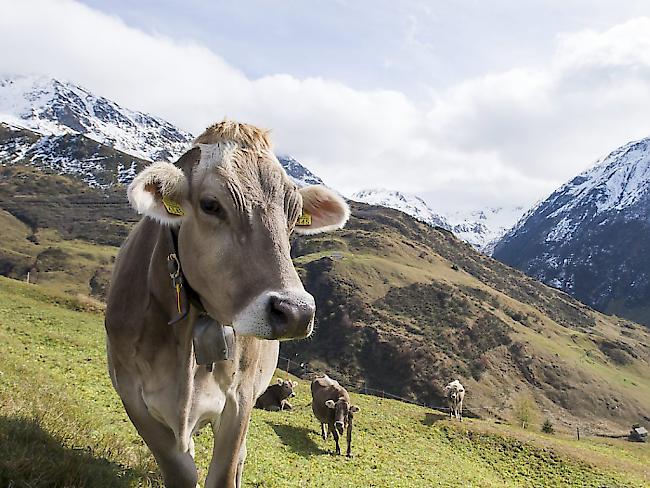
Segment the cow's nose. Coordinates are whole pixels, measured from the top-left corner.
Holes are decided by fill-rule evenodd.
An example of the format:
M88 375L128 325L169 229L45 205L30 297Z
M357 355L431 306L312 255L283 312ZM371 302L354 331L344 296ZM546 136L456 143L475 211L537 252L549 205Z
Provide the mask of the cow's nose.
M338 432L342 434L344 429L344 423L339 421L335 422L335 427Z
M275 296L271 296L269 303L269 316L271 325L276 339L281 339L300 338L308 336L311 332L313 320L315 313L315 306L311 295L307 295L310 299Z

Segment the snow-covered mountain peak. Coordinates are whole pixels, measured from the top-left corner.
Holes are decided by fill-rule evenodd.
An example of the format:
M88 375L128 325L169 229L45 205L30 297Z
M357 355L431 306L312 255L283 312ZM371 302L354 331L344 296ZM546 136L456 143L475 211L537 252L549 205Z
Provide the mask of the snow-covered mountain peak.
M533 208L495 245L494 257L550 285L575 296L587 304L603 311L650 323L647 304L650 293L650 249L646 237L650 231L650 137L624 145L597 161L594 165L570 180Z
M351 198L353 200L373 205L379 205L398 210L430 225L451 229L450 225L446 218L434 212L429 207L424 200L417 196L393 190L381 189L366 189L353 194Z
M374 205L379 205L399 210L412 216L421 221L450 230L460 239L470 244L481 251L490 254L494 243L511 227L515 224L524 212L525 208L521 206L505 207L489 207L482 209L470 211L458 211L444 215L433 211L423 199L415 195L408 194L393 190L381 189L368 189L353 194L351 199Z
M321 178L315 175L292 157L288 155L280 155L277 156L280 163L287 173L298 186L317 185L322 185L324 184Z
M87 90L74 84L42 76L6 76L0 78L0 121L26 128L45 135L61 135L67 133L78 133L96 141L137 157L148 160L174 160L182 154L192 140L192 136L160 118L127 109L103 97L96 96Z
M555 209L553 216L562 214L587 203L594 203L596 215L612 210L620 211L635 204L647 193L650 186L650 138L646 138L631 142L619 148L596 162L593 166L577 176L557 190L551 197L554 201L561 197L569 197L564 204Z
M500 206L496 207L487 207L483 209L468 211L456 211L445 216L452 225L452 231L461 239L471 244L478 249L489 255L492 251L493 247L497 240L503 236L521 217L525 210L524 206L513 206L511 207Z

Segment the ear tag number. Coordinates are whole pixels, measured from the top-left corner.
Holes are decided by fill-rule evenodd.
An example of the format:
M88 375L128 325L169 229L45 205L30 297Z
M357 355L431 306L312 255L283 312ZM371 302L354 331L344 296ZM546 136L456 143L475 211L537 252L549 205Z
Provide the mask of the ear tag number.
M299 217L296 222L297 227L298 226L310 226L312 223L312 217L309 213L303 212Z
M169 214L179 216L183 216L184 212L182 208L179 203L173 200L167 196L162 197L162 202L166 210Z

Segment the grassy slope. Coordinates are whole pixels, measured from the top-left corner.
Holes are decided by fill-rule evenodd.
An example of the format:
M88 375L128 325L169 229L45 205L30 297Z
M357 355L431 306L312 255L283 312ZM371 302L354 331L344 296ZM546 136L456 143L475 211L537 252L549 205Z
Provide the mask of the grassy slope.
M276 487L443 486L511 487L518 486L650 486L650 454L646 446L611 440L584 440L579 443L564 437L543 435L473 419L460 426L443 419L437 412L389 400L353 394L353 401L363 408L355 421L354 459L331 456L332 444L321 441L309 407L308 384L301 381L293 411L286 413L255 412L249 435L249 453L244 486ZM61 294L0 277L0 341L4 348L0 360L0 486L7 486L13 479L17 486L157 486L160 482L150 457L125 415L105 371L104 338L101 314L84 311L85 303ZM206 430L197 438L197 457L204 477L211 436Z

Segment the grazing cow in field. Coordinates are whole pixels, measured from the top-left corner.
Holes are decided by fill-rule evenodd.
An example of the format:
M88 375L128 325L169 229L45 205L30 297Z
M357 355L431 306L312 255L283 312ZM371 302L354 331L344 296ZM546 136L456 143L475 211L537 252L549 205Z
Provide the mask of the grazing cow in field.
M249 125L226 121L210 126L176 163L157 162L144 169L128 187L128 199L137 211L146 216L132 229L116 260L106 308L108 371L127 413L155 457L167 487L195 488L198 479L192 435L209 423L214 433L214 447L204 487L240 487L246 451L246 436L253 405L271 379L278 361L279 340L308 337L313 329L315 306L313 297L305 291L290 258L290 233L311 234L342 227L350 214L346 202L334 192L320 185L299 188L290 180L275 157L266 132Z
M459 380L454 380L445 387L445 395L447 399L451 418L455 418L462 421L462 409L465 390Z
M283 380L279 378L276 383L269 386L265 391L257 400L255 407L261 409L271 411L288 410L292 410L292 406L287 399L295 396L294 388L297 386L297 383L289 380Z
M346 455L351 458L352 454L351 448L353 419L353 414L360 411L359 407L355 406L351 404L349 394L337 381L326 376L314 379L311 384L312 402L312 409L315 416L321 425L321 433L324 440L326 440L330 432L334 439L336 447L336 453L340 456L339 438L347 428L347 450Z

